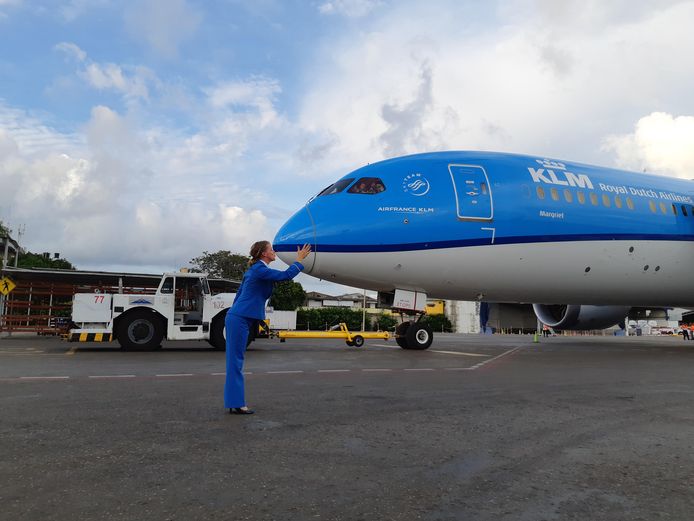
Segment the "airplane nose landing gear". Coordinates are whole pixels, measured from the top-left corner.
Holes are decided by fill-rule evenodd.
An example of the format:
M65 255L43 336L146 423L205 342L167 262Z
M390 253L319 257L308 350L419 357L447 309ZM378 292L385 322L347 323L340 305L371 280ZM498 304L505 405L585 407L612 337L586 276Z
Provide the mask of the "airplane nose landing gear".
M429 348L433 340L433 332L431 328L420 320L426 312L426 303L427 295L422 292L410 290L395 289L391 292L379 292L377 298L379 307L387 307L400 314L403 320L396 328L395 333L396 342L402 349L423 350ZM413 320L404 321L405 315L418 317Z
M429 348L433 340L433 333L430 327L417 321L407 321L397 325L395 333L396 341L400 347L404 349L423 350Z

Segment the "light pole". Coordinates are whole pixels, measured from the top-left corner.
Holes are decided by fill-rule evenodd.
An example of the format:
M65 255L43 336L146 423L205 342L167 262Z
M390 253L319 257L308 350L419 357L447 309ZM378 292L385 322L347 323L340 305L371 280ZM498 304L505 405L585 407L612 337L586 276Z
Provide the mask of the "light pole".
M364 288L363 293L363 304L362 323L361 330L365 332L365 327L366 299L366 291Z

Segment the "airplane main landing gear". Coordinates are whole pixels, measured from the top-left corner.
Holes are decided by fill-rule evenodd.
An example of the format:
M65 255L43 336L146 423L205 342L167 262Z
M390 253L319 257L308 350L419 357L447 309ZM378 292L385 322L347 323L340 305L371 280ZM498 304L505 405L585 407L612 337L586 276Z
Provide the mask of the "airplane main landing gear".
M401 323L396 327L395 334L396 341L400 347L404 349L423 350L429 348L433 340L433 331L429 326L418 321L407 321Z

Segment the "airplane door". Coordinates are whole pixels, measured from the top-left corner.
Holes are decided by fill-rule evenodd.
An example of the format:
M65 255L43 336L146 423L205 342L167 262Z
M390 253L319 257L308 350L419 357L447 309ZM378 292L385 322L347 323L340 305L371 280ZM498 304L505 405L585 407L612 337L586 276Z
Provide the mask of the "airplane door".
M474 165L451 164L447 166L451 177L456 198L457 216L459 220L482 220L491 221L493 217L493 206L491 188L486 172L483 167Z

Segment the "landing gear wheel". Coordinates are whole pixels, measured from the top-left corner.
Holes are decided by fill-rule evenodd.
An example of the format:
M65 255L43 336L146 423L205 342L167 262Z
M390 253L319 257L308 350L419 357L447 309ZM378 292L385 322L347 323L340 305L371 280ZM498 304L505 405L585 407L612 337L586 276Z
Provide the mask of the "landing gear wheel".
M161 318L153 312L144 310L137 310L130 313L119 321L116 332L116 337L124 350L154 350L160 348L165 332L165 327Z
M346 343L346 345L351 347L354 346L354 342L350 341L347 340Z
M210 337L208 341L213 347L216 350L222 351L226 349L226 345L225 322L226 312L222 311L213 319L210 330Z
M364 344L364 339L362 336L358 335L357 335L353 337L353 339L352 344L356 347L362 347Z
M408 329L406 335L408 349L423 350L428 349L433 340L433 331L428 325L419 323L413 323Z
M406 337L408 329L412 323L410 322L403 322L396 327L395 334L396 341L399 346L404 349L408 349L407 337Z

